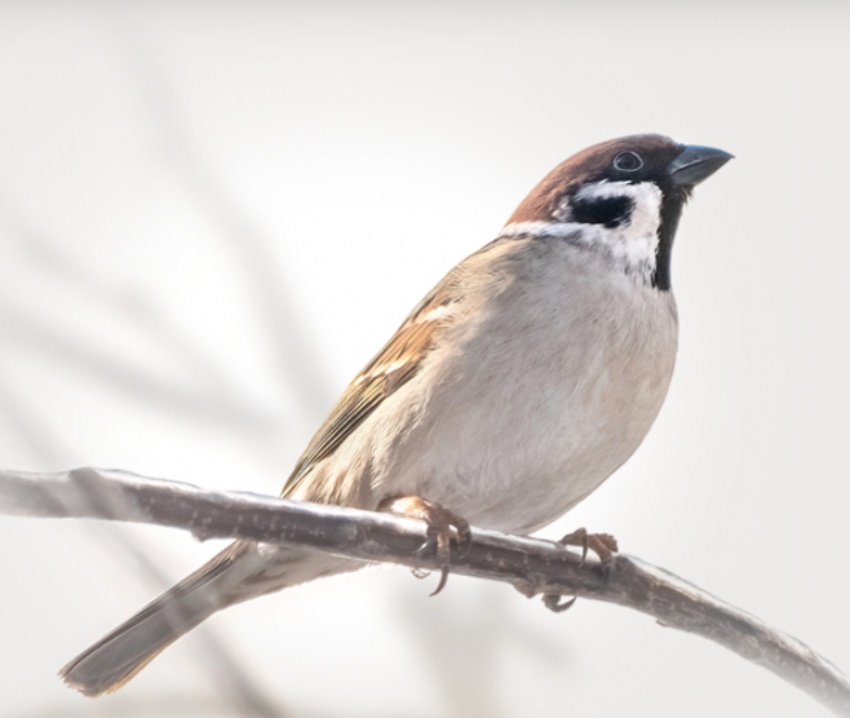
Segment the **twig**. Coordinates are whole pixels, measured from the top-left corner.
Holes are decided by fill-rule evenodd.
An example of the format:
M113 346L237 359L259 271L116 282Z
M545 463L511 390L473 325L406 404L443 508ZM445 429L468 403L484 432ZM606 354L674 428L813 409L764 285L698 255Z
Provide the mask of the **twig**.
M53 474L0 471L0 513L36 517L75 517L153 523L185 529L200 539L228 537L297 545L365 561L398 563L415 568L438 571L437 561L417 554L426 537L424 523L374 512L290 501L243 493L207 491L189 484L152 479L125 472L84 468ZM632 556L617 554L606 573L595 563L582 564L577 556L552 542L511 536L474 529L472 545L464 555L452 555L453 573L511 583L527 596L552 593L571 594L626 606L655 617L663 625L704 636L767 669L802 690L838 715L850 717L850 679L804 644L668 572Z
M202 383L206 392L212 396L218 396L222 405L231 404L241 413L248 415L261 414L257 409L243 408L239 389L228 374L215 364L215 358L197 347L169 317L157 308L141 288L128 286L125 277L102 275L94 271L65 248L67 244L34 227L32 222L11 209L8 202L0 200L0 214L24 251L42 269L50 273L52 282L62 282L72 294L104 313L110 314L168 355L196 381Z
M220 702L226 705L229 701L235 714L260 718L283 718L285 714L246 671L233 659L232 652L211 625L203 625L196 638L202 645L202 651L198 651L203 663L213 675L216 688L227 700ZM71 453L53 433L26 406L25 402L19 402L0 377L0 416L5 415L17 430L19 440L27 445L40 463L47 465L61 465L60 457ZM162 590L170 585L171 581L142 547L132 540L123 525L88 524L89 532L94 535L98 547L122 558L118 563L122 568L132 567L134 575L157 589ZM120 713L124 716L128 712L122 709ZM152 710L144 715L158 713Z
M220 235L228 244L249 282L258 310L257 315L265 324L279 378L299 402L301 411L311 415L328 407L333 399L322 376L321 362L314 351L312 340L284 278L276 268L269 248L273 243L272 238L216 176L210 164L195 146L197 141L181 116L174 94L132 24L115 17L118 22L115 27L121 32L128 68L132 73L163 156L173 167L193 194L198 205L213 222Z
M0 328L6 336L33 346L50 355L61 356L64 364L94 375L136 397L150 403L159 403L169 409L181 411L193 417L216 422L243 432L271 431L275 424L275 418L268 412L231 401L229 397L215 396L204 390L197 390L182 383L159 377L82 341L73 333L59 328L0 300Z

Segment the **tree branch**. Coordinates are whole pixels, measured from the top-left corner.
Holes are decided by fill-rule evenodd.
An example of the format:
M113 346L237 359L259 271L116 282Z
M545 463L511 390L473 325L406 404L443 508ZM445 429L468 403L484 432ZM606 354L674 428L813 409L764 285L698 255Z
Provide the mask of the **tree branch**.
M252 494L204 490L189 484L152 479L121 471L84 468L59 473L35 473L0 471L0 513L28 517L89 518L158 524L188 530L198 538L242 538L256 541L297 545L363 561L396 563L419 569L439 571L436 559L417 553L424 542L426 527L422 522L379 513L285 500ZM452 554L453 573L510 583L527 596L546 594L576 595L625 606L654 617L660 624L707 637L792 683L839 716L850 716L850 679L807 646L669 572L629 555L616 555L606 577L597 562L581 563L578 556L553 542L473 529L473 541L466 555Z

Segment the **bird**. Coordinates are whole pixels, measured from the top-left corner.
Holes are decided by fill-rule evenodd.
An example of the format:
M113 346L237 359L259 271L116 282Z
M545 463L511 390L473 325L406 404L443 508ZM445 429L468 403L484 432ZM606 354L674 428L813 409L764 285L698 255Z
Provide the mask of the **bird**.
M525 536L556 520L589 495L634 453L652 426L668 392L677 353L678 315L671 284L671 252L683 208L696 186L733 158L721 149L678 143L663 135L641 134L606 141L586 148L559 164L527 195L494 239L455 266L417 305L386 344L346 388L296 464L282 491L282 498L403 514L426 520L430 545L445 566L438 591L445 584L452 538L468 542L470 526ZM59 674L69 686L91 697L119 689L170 644L216 612L237 603L309 581L362 568L363 563L308 549L238 540L66 665ZM605 533L589 536L600 557L616 549L616 543Z

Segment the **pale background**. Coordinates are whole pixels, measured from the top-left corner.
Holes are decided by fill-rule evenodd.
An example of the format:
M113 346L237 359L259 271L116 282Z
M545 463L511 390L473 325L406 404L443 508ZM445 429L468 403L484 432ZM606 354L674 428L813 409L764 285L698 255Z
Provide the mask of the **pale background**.
M588 143L650 130L728 150L738 158L698 190L684 217L673 258L682 329L680 356L670 396L649 438L630 463L589 500L542 534L554 538L580 525L616 534L625 550L669 569L797 636L850 671L848 472L850 237L848 226L850 15L847 4L674 5L637 3L134 3L0 3L0 466L55 470L90 464L226 488L275 494L332 400L420 298L454 263L491 239L522 197L553 166ZM218 549L173 530L0 518L0 714L7 717L251 715L237 692L261 693L287 716L407 717L824 716L827 712L775 677L706 641L659 627L643 615L585 600L560 617L504 586L453 577L443 595L429 600L435 577L419 583L404 569L370 570L234 607L167 651L120 693L92 702L64 688L54 675L61 665ZM222 665L223 655L240 665L241 677Z

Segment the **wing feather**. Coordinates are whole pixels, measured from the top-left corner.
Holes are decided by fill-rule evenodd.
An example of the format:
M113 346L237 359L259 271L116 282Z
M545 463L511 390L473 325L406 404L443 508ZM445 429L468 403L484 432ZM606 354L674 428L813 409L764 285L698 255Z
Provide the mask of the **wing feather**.
M432 290L412 312L381 351L368 363L342 394L296 464L281 493L286 497L316 465L333 454L345 441L378 407L381 403L415 376L433 345L436 331L451 315L451 306L463 297L454 271Z

